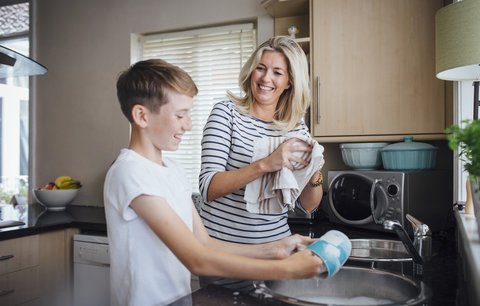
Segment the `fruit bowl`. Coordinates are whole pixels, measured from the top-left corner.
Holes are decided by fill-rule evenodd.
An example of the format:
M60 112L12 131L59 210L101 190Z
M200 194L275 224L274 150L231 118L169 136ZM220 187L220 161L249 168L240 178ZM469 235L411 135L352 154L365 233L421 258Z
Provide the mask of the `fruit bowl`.
M67 205L71 203L73 199L78 195L79 189L49 190L42 189L42 190L38 189L34 189L33 194L36 201L47 208L48 210L57 211L65 210Z

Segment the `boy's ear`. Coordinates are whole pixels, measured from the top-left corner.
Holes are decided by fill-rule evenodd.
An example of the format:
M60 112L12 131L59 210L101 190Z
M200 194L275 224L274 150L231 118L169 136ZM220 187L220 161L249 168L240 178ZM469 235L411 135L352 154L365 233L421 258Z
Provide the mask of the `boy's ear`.
M131 111L132 113L132 118L134 123L140 127L144 128L147 124L148 119L146 109L145 107L139 104L137 104L133 106Z

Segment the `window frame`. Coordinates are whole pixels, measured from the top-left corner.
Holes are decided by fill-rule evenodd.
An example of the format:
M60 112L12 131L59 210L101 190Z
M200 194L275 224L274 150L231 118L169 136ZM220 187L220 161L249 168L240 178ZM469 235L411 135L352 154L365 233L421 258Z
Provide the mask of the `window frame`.
M32 132L33 102L33 83L31 78L27 77L15 77L11 78L2 79L2 85L7 86L11 85L12 91L16 91L22 88L28 90L28 95L25 96L19 93L18 102L18 129L20 137L18 141L18 174L15 179L19 180L17 184L10 182L8 177L4 182L4 171L9 171L2 166L0 168L2 196L1 201L8 202L13 195L19 195L26 198L28 194L32 170L32 152L33 136ZM1 2L0 7L16 5L24 3L28 3L28 30L4 34L0 35L0 44L8 47L28 57L33 53L32 42L33 34L32 24L33 26L33 1L29 0L7 0ZM11 48L11 46L17 44L16 41L21 41L20 44L27 43L27 49ZM0 163L3 164L3 151L0 154ZM2 117L7 110L2 104ZM4 141L1 136L0 138L2 144L0 149L3 150ZM2 122L2 135L6 129L4 128L5 122ZM26 131L26 139L21 137ZM22 161L22 156L27 158ZM25 103L29 103L26 108ZM26 109L28 113L23 113ZM8 79L13 82L7 82Z
M454 107L454 117L453 124L462 125L462 121L468 119L473 119L473 81L455 81L453 85ZM454 201L464 203L466 200L466 187L468 174L464 169L464 162L459 157L459 151L455 149L454 154L453 166L454 176Z
M192 122L195 126L193 129L185 134L178 150L174 152L163 152L164 156L176 158L183 166L192 185L192 193L198 193L198 176L200 172L201 156L201 142L203 127L214 104L222 100L227 99L227 90L231 91L236 94L240 94L241 90L238 83L238 78L240 70L256 47L257 43L257 26L255 22L251 21L236 22L238 23L207 26L200 28L145 34L136 34L132 35L132 63L152 57L146 55L145 42L161 40L167 41L172 40L174 44L176 39L182 40L180 37L198 37L191 40L202 41L202 37L206 39L215 39L215 35L222 36L222 33L228 32L243 37L243 31L247 31L247 42L248 46L239 47L237 56L239 57L238 67L234 67L235 72L229 73L227 85L217 85L222 87L214 97L211 92L216 91L210 88L206 88L211 84L205 85L204 76L209 74L203 73L201 80L197 71L189 71L189 63L184 66L180 63L170 60L169 54L164 59L179 66L189 73L199 89L199 93L194 99L194 105L192 111ZM212 77L211 81L214 85L220 79ZM192 152L189 156L185 157L187 152ZM197 63L204 64L204 61L197 61ZM241 46L242 39L238 38ZM197 47L201 49L205 47Z

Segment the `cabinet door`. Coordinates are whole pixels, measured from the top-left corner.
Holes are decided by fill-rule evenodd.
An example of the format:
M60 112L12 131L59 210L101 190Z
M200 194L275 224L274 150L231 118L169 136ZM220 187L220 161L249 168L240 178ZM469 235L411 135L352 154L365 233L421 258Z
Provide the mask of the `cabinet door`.
M417 1L413 0L313 0L311 4L312 38L312 73L314 97L312 104L311 123L312 132L317 139L325 141L335 141L387 139L400 139L404 135L416 135L424 138L443 139L446 125L444 89L445 82L435 78L435 13L443 4L442 0Z
M39 297L41 293L38 286L39 280L38 266L36 266L5 274L0 275L0 305L5 306L14 306L26 302L31 301Z
M32 236L27 236L19 238L2 241L0 241L0 275L31 267L37 266L39 262L39 256L38 252L39 242L39 235L34 235Z
M40 291L38 287L39 279L39 271L38 267L39 261L39 254L38 250L39 244L39 235L33 235L19 238L0 241L0 305L17 305L24 302L31 301L39 297Z
M66 230L59 230L57 231L49 232L40 234L39 257L40 255L40 275L41 281L40 286L42 294L38 304L43 306L44 305L54 306L69 305L70 283L68 277L68 263L66 242Z

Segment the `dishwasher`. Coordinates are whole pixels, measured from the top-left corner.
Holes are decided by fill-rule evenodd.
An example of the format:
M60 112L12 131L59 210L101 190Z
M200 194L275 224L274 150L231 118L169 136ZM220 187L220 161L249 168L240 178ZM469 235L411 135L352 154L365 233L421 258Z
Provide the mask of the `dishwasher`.
M109 255L108 236L95 233L80 233L73 236L74 256L74 306L81 306L87 305L98 306L106 306L110 305L110 260Z

